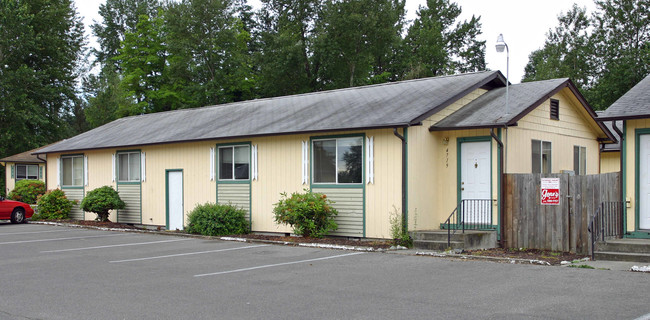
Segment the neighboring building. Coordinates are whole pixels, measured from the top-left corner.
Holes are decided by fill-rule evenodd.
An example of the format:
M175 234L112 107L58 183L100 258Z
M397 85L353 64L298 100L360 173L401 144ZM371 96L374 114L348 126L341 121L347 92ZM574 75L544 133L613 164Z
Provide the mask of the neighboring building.
M32 150L4 158L0 160L0 164L5 167L6 180L5 187L5 194L7 194L15 188L15 182L26 179L44 181L46 165L46 156L44 155L39 156L31 154L37 151L41 148L37 148Z
M624 221L625 223L626 237L650 238L650 123L650 76L647 76L614 103L600 116L598 120L612 122L623 123L622 128L623 138L621 144L622 163L623 197L628 203Z
M274 223L272 210L283 192L290 193L308 189L324 193L337 203L339 229L332 234L350 237L390 238L390 215L407 207L409 230L439 229L461 199L481 199L490 204L479 211L488 213L486 223L498 229L501 198L501 141L506 145L504 167L506 172L558 172L572 169L580 173L598 173L599 142L615 141L606 127L596 121L594 114L568 78L509 86L509 111L505 112L505 79L500 72L490 71L407 81L234 103L210 107L174 111L123 118L37 151L48 156L48 188L61 187L72 199L81 199L86 192L104 185L114 186L128 205L110 216L113 221L164 226L170 229L182 229L188 212L198 204L209 202L232 203L247 209L253 232L290 232L290 228ZM91 219L95 216L76 211L77 218Z
M622 130L623 126L623 121L615 121L615 127L613 121L603 121L603 122L614 136L618 140L614 143L606 143L601 145L600 162L601 169L601 173L621 172L621 134L615 130ZM600 117L605 111L596 111L597 115Z

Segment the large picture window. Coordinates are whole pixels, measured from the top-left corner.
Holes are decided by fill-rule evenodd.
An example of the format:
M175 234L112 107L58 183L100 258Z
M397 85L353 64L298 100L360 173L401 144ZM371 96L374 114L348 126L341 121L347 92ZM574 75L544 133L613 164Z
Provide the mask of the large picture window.
M246 145L240 146L226 146L218 148L218 156L219 180L249 180L250 174L250 146Z
M15 176L16 181L27 179L33 180L37 180L38 178L38 173L39 169L38 165L23 165L17 164L16 167L16 178Z
M84 177L83 172L84 169L83 164L83 158L82 154L77 156L65 156L61 157L62 182L62 186L70 186L79 187L83 186L83 181Z
M551 173L551 142L545 141L536 140L532 140L532 173L538 173L547 174Z
M347 184L362 183L363 161L363 137L345 137L347 138L324 139L313 140L312 144L313 156L313 183Z
M141 168L140 153L141 152L136 151L132 152L121 152L117 154L118 170L118 182L139 182L141 176L140 172Z
M574 173L577 175L585 175L586 173L586 147L578 146L574 146Z

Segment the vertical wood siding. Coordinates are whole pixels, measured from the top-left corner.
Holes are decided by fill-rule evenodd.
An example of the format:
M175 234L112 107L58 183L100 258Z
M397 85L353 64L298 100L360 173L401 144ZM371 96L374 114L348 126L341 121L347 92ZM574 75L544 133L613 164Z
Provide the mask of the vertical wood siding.
M124 209L118 210L117 215L117 222L124 223L141 224L141 184L118 184L118 192L121 199L126 203L126 207Z
M620 165L620 161L621 153L619 152L602 152L601 155L600 165L601 165L600 169L601 173L606 173L617 172L621 171Z
M74 200L78 202L72 208L68 216L73 219L84 220L85 218L85 214L80 208L80 203L84 196L84 189L63 189L64 192L69 200Z
M335 220L338 225L338 229L330 234L333 235L355 237L363 237L364 232L364 213L363 209L364 201L363 188L313 188L313 192L325 194L330 200L334 201L333 207L339 212Z
M636 129L646 129L650 128L650 119L636 119L634 120L626 120L625 123L625 161L625 197L629 206L626 211L627 219L627 231L631 232L636 231L636 208L638 199L636 199L636 188L637 184L636 169Z
M518 122L518 126L508 128L503 140L507 145L507 173L532 173L531 144L532 139L550 141L552 145L551 171L556 174L564 170L573 170L573 146L586 146L587 157L586 174L599 174L599 147L597 129L594 121L590 119L582 109L569 89L565 88L551 98L559 100L559 120L550 120L550 99L544 102Z
M589 252L591 246L590 235L587 230L589 224L601 202L614 201L620 201L620 173L610 173L597 175L571 176L564 174L552 174L547 177L560 177L560 205L540 205L540 174L506 174L506 209L508 213L505 223L505 237L507 248L530 248L559 251L585 253Z
M251 206L250 205L250 184L219 184L217 187L217 202L220 204L230 204L243 209L247 212L246 219L250 221Z

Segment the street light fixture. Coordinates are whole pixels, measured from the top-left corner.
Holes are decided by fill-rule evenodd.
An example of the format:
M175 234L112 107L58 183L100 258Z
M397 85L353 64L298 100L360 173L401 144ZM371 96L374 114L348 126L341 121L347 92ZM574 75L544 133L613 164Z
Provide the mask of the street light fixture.
M507 55L507 60L506 81L506 115L510 114L509 113L509 96L508 92L509 82L509 50L508 46L505 42L502 34L499 34L498 39L497 37L496 48L497 52L503 52L505 48Z

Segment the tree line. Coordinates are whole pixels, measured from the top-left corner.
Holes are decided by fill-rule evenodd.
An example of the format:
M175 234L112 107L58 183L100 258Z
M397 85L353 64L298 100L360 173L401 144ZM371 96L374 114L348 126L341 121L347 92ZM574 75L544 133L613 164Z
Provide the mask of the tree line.
M430 0L418 10L414 21L405 21L405 0L262 0L262 7L255 11L245 0L108 0L98 8L100 19L90 26L99 48L89 48L81 19L71 0L0 0L0 158L28 150L89 130L121 117L186 108L193 108L251 99L287 95L394 81L485 70L485 42L478 39L481 32L480 15L460 21L461 7L451 0ZM593 107L604 109L648 73L649 51L648 0L596 0L598 10L590 17L579 6L559 16L557 27L549 32L543 47L531 54L524 81L571 76ZM4 179L4 168L0 167L0 179Z

